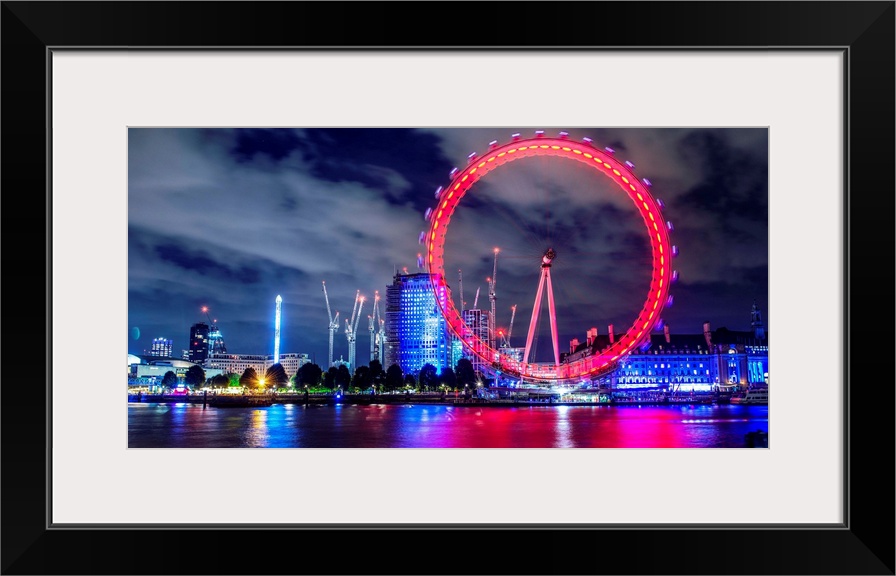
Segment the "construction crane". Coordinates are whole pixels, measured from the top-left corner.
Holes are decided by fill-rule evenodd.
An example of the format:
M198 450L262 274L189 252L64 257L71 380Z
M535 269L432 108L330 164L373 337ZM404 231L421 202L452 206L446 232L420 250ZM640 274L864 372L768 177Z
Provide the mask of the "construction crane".
M346 329L345 331L348 343L349 351L349 355L348 364L352 373L356 367L356 345L357 329L361 314L361 311L365 298L360 295L360 290L357 290L351 320L346 319Z
M328 360L327 368L333 365L333 357L334 337L339 325L338 321L339 313L337 310L335 317L332 315L327 293L324 280L322 283L326 304L328 314L329 324L328 323L329 337Z
M370 361L377 359L379 355L378 351L379 329L379 321L378 317L379 311L379 292L375 290L375 296L373 305L374 309L372 314L368 316L368 327L370 338Z
M375 322L374 315L368 315L368 325L370 348L370 360L372 361L375 357L375 343L376 337L375 332Z
M370 348L370 361L379 360L382 365L382 351L384 331L384 322L380 316L380 307L379 309L380 299L379 292L375 291L373 314L369 317L369 328L371 341Z
M513 305L511 308L512 312L509 326L507 332L502 337L502 347L506 348L510 348L510 341L517 305Z
M474 299L473 308L471 309L475 310L479 308L477 308L478 303L478 299L481 287L477 287L477 289L476 294Z
M500 249L496 247L494 249L494 258L493 273L489 281L489 298L491 310L490 311L489 338L489 346L494 349L496 343L495 330L497 325L496 312L496 283L497 257Z
M459 286L460 308L462 312L466 307L466 302L464 301L463 294L462 271L461 269L458 270L459 280Z
M378 354L378 358L381 366L385 366L384 358L385 342L385 320L381 318L379 319Z

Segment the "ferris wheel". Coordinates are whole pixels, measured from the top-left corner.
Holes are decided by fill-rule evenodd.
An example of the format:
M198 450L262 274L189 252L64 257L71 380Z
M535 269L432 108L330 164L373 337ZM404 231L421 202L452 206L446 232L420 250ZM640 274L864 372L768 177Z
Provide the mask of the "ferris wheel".
M425 250L420 257L429 275L438 304L452 334L462 342L465 348L498 373L530 382L557 383L598 377L614 368L619 359L632 352L648 339L652 330L661 325L661 311L673 303L669 288L679 275L672 269L672 259L679 251L670 241L671 222L664 219L661 210L665 205L650 193L651 181L636 177L632 162L617 160L611 148L599 148L589 137L575 142L565 131L553 138L538 130L533 137L524 138L518 133L513 134L510 142L502 144L492 140L485 154L470 153L465 168L451 170L449 184L436 190L437 205L425 212L430 228L420 233L419 241ZM445 246L450 222L463 197L489 172L523 158L542 156L558 157L582 163L610 179L632 202L644 223L650 246L650 279L643 306L628 329L618 335L603 349L576 359L560 361L554 297L551 278L551 268L557 254L553 246L545 246L539 262L533 262L533 273L540 270L538 284L524 355L520 358L506 354L468 327L452 299L442 297L448 290L445 268ZM546 296L548 301L554 362L536 362L529 359L537 316Z

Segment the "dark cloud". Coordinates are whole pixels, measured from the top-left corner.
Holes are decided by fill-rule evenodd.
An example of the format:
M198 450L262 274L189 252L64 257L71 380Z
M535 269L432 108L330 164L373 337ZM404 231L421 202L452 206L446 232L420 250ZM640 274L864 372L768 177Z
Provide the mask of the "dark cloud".
M358 355L367 350L366 315L370 313L374 290L383 296L396 267L416 271L417 236L425 227L423 210L434 205L433 190L448 183L451 167L465 165L468 153L485 151L490 140L506 141L512 131L531 133L531 129L130 129L129 134L129 326L141 326L141 340L128 340L132 352L142 351L154 336L173 337L177 350L184 346L190 324L205 319L198 309L206 304L218 319L229 349L245 353L272 353L274 297L283 296L282 351L311 353L321 362L327 350L327 318L320 281L326 281L332 308L349 317L357 289L368 298L359 324ZM559 253L552 273L562 345L595 325L603 335L611 322L619 333L630 325L643 303L649 279L649 249L643 227L627 196L590 169L564 159L530 158L498 169L476 184L453 217L446 245L446 272L456 299L460 299L456 271L463 269L465 298L471 304L477 287L481 287L480 307L489 307L485 278L493 273L493 248L499 246L497 304L499 325L509 324L511 305L517 304L513 342L525 338L539 277L539 257L549 245ZM638 176L651 178L654 194L666 200L665 216L674 221L673 241L682 249L675 263L682 281L672 289L676 301L663 317L676 330L699 332L705 319L732 329L746 329L753 300L767 310L768 206L767 130L761 129L594 129L568 129L572 138L592 137L597 145L615 148L617 157L634 162ZM342 328L336 340L336 356L348 354ZM544 338L540 350L549 357L550 346Z
M271 129L235 129L234 146L229 150L239 162L250 162L260 154L265 155L275 161L279 161L287 157L295 150L300 147L300 140L297 134L289 130Z
M183 270L213 279L236 283L252 284L260 281L260 273L258 269L247 266L233 268L212 259L209 254L202 251L190 251L180 245L172 244L166 244L155 247L155 249L160 258L173 264Z

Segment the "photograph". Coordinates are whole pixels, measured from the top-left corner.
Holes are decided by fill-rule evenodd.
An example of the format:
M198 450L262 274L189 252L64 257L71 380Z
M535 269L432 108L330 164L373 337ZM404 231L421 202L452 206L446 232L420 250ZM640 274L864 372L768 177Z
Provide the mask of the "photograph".
M427 12L407 3L246 2L45 2L3 1L3 47L4 325L2 574L894 574L893 467L894 393L873 357L882 322L892 315L894 167L893 111L896 4L891 0L779 2L592 2L439 4ZM774 322L774 416L769 377ZM18 314L38 300L36 319Z
M128 129L128 447L137 448L769 448L768 217L768 128L141 128Z

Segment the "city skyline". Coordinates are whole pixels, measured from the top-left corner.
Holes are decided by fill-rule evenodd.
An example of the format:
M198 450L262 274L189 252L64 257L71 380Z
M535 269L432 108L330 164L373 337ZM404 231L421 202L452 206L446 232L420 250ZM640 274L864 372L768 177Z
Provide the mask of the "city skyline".
M505 143L515 131L529 136L537 128L411 129L129 129L129 353L142 354L158 336L174 340L173 356L188 348L189 326L208 320L201 307L207 306L232 353L274 354L275 297L282 296L281 353L307 353L323 366L327 358L328 322L321 282L326 281L332 312L340 311L340 325L334 344L334 358L349 357L344 328L358 289L366 298L358 328L358 361L367 363L367 315L371 313L375 289L383 296L397 269L417 273L418 234L427 227L423 212L434 205L433 190L447 184L452 167L463 167L470 152L482 153L494 139ZM608 324L630 324L642 302L648 276L642 227L626 198L596 176L556 159L532 158L490 174L457 210L446 244L446 271L463 269L465 299L469 304L480 287L479 308L489 308L486 278L492 274L494 248L498 246L497 325L507 327L511 305L517 305L514 346L526 333L537 286L539 252L550 246L559 252L554 273L561 348L594 326L604 335ZM674 223L672 242L682 248L674 266L681 276L672 291L675 301L662 317L673 333L701 333L703 321L734 330L748 330L754 300L768 323L768 134L766 129L539 128L551 135L566 129L572 138L592 137L596 146L613 148L619 160L630 160L666 205L664 216ZM448 278L455 301L459 301L458 278Z

